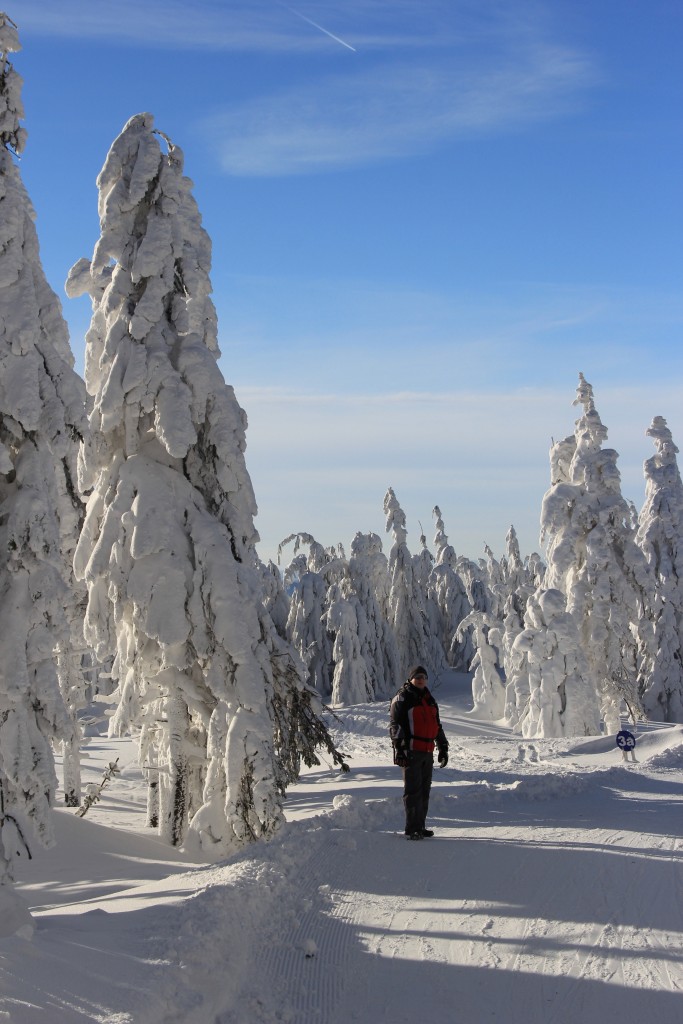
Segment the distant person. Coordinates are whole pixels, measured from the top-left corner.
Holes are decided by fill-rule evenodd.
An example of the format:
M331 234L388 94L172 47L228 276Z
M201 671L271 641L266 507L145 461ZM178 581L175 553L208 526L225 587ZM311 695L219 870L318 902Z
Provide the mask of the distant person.
M448 743L440 721L438 706L427 687L428 674L424 666L418 665L410 670L407 681L393 698L390 707L390 734L393 747L394 763L402 769L404 782L405 834L407 839L416 840L432 837L435 832L425 827L432 779L434 746L438 748L438 764L444 768L448 762Z
M620 730L616 736L616 745L621 749L624 761L628 762L630 753L632 762L636 762L635 753L636 739L632 733L626 730Z

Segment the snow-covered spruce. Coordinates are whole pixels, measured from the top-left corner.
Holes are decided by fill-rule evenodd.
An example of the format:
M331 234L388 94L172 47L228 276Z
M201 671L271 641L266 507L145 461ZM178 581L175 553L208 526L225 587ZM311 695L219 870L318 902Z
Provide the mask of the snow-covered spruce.
M59 301L47 283L41 265L33 210L13 156L23 150L21 80L7 56L20 49L16 28L5 13L0 13L0 480L0 611L2 618L2 649L0 659L0 890L10 877L13 857L24 854L33 837L48 846L52 841L51 808L56 788L52 743L61 740L73 754L76 726L64 699L71 687L78 688L69 652L84 645L78 641L78 594L74 591L70 559L83 510L76 488L77 447L85 426L85 391L73 368L73 359ZM27 923L13 895L11 916L0 895L0 918L4 909L19 928ZM72 775L73 790L79 789L77 773Z
M446 649L441 637L442 628L441 614L437 598L430 585L430 581L435 565L435 559L428 547L425 533L420 522L420 552L412 556L413 568L413 585L419 589L426 618L429 634L436 639L444 653Z
M544 496L541 517L541 539L547 543L545 588L561 590L566 595L567 609L574 616L600 698L602 715L607 733L618 732L623 701L632 717L643 715L638 692L639 646L648 642L642 631L648 620L643 616L650 600L651 578L644 555L636 543L632 510L621 494L617 451L601 447L608 435L594 404L592 387L580 373L576 402L584 411L576 422L574 434L551 447L551 486Z
M345 562L333 557L308 533L291 534L278 545L278 559L288 544L293 542L293 562L285 569L285 584L290 592L290 604L286 628L287 636L308 668L308 684L325 699L329 699L332 693L333 665L332 636L325 627L329 586L341 577L346 568ZM301 555L300 551L302 544L308 546L308 556Z
M497 617L502 624L498 628L497 646L499 650L500 663L507 678L511 670L511 653L515 638L522 629L528 600L540 584L536 583L536 560L540 561L540 556L534 555L524 563L521 558L516 532L512 524L506 536L506 554L499 563L494 560L490 549L486 548L489 564L495 564L495 570L489 577L489 587L493 597L493 607L497 609Z
M473 714L477 717L495 721L503 717L505 709L505 687L499 669L499 652L493 641L498 638L499 631L496 621L486 613L472 610L460 624L455 635L460 642L468 629L473 628L473 641L476 651L471 667L474 672L472 682Z
M354 593L359 604L359 618L364 627L359 637L362 654L373 682L373 692L376 698L387 697L394 692L402 679L396 638L387 616L389 589L388 562L383 552L380 536L373 533L365 534L358 532L352 542L348 569Z
M355 534L350 560L345 559L342 545L327 550L306 532L288 536L279 546L279 557L290 542L294 542L293 559L284 571L285 585L291 594L287 631L288 636L309 668L309 684L335 705L354 703L389 695L399 678L397 649L392 630L383 616L380 601L385 599L388 590L387 561L381 550L381 540L375 535ZM307 557L299 553L303 544L310 550Z
M264 605L274 624L279 634L283 639L287 639L287 621L289 613L289 599L285 590L283 579L278 566L270 560L267 565L259 561L259 567L263 590L263 599Z
M333 655L334 669L332 688L332 703L336 705L361 703L374 699L374 691L372 678L362 653L359 635L366 633L366 626L364 612L352 590L350 580L346 579L332 586L327 601L327 610L325 621L328 631L334 635Z
M387 532L392 531L393 543L389 557L389 576L391 582L389 596L389 621L395 634L401 665L402 679L412 665L419 663L425 666L433 679L446 667L446 657L439 640L431 631L421 589L415 576L413 562L408 548L405 515L393 491L389 487L384 500Z
M491 598L489 613L494 619L502 620L504 612L503 611L507 594L507 588L505 584L504 565L496 559L489 545L485 543L484 548L486 559L486 578L487 588Z
M683 722L683 487L676 457L678 452L665 419L657 415L646 432L653 440L656 450L655 455L645 461L646 499L640 514L636 540L646 557L654 576L655 592L651 613L653 634L641 683L641 696L648 718L671 722Z
M566 611L564 594L556 589L540 589L529 599L525 617L525 628L516 638L512 646L511 669L508 678L507 703L517 703L513 724L526 738L595 735L600 733L600 712L596 690L580 645L578 631L573 617Z
M503 572L505 592L505 598L503 602L503 613L507 615L507 611L511 606L519 616L523 618L527 602L532 593L537 589L536 574L537 565L541 561L539 555L535 553L530 556L523 562L521 558L518 539L514 526L512 524L506 536L506 556L503 560Z
M436 505L432 512L436 520L434 541L436 553L435 562L428 583L428 591L438 610L437 634L441 644L448 657L449 664L458 671L469 671L474 652L471 630L466 631L460 640L455 638L460 622L469 614L472 609L464 582L457 569L457 559L455 551L448 541L440 509Z
M318 726L316 697L303 686L303 669L293 649L280 638L266 610L255 552L255 500L244 457L246 417L218 368L217 328L209 278L211 246L183 169L183 152L155 131L150 113L132 117L112 146L98 180L101 234L92 259L77 262L66 285L71 296L89 292L94 307L87 337L86 385L94 401L91 415L92 449L82 451L81 486L93 490L75 559L76 572L88 582L87 636L102 658L115 651L113 669L121 696L111 727L118 732L140 727L142 763L159 781L149 813L164 838L175 844L185 841L200 845L205 856L220 856L251 839L272 834L282 820L281 795L301 757L312 757L309 739Z
M523 692L528 698L528 676L525 663L515 648L515 642L524 628L524 620L520 616L512 594L505 605L502 629L499 629L500 654L502 659L506 685L504 716L508 725L514 727L519 720L520 710L525 707L526 699L519 696ZM529 606L526 600L525 609Z

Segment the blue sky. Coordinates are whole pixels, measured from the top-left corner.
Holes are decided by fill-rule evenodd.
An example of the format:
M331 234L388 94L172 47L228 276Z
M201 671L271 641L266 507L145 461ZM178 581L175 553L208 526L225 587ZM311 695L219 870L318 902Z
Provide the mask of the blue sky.
M643 500L642 461L654 451L644 432L655 414L665 416L679 444L683 442L682 274L683 268L683 7L678 0L305 0L290 6L273 0L116 0L23 0L8 12L18 25L23 48L13 62L23 77L28 139L21 172L36 209L45 271L60 296L70 264L91 253L98 236L96 178L111 143L131 114L146 110L185 153L185 165L214 248L213 273L223 371L249 416L247 462L257 494L263 557L273 557L280 539L301 529L326 544L349 543L356 530L384 533L383 494L392 485L407 514L411 548L419 549L419 521L432 541L431 509L439 504L455 551L478 558L485 542L501 555L508 526L514 522L524 554L538 548L539 503L548 484L548 444L572 431L577 412L571 407L580 370L594 386L597 406L620 458L623 493L639 507ZM79 368L90 303L63 299Z

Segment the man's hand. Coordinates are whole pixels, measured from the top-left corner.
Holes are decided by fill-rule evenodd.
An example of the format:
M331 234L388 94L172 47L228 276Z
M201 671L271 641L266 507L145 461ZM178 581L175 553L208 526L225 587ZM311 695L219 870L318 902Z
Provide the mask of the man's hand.
M403 769L408 767L410 763L409 755L405 753L399 753L396 755L395 762L396 764Z
M445 749L439 753L438 759L438 763L441 768L445 767L448 763L449 758L448 757L448 753Z

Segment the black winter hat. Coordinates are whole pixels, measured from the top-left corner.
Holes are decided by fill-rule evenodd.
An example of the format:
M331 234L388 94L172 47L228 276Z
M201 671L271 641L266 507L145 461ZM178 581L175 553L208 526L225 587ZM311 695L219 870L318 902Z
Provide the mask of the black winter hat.
M412 680L416 675L421 674L425 675L428 679L428 674L427 669L420 665L417 665L410 669L408 676L408 680Z

